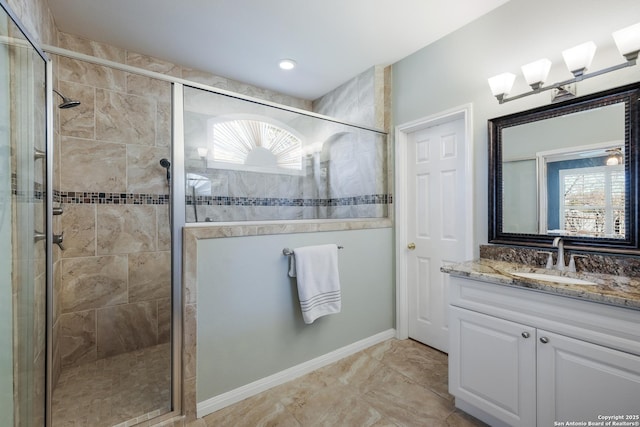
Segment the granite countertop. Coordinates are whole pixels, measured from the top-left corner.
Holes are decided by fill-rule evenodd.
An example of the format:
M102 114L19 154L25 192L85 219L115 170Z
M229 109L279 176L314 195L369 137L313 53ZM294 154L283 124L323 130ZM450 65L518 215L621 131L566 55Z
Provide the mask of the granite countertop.
M501 285L519 287L553 294L622 307L640 310L640 279L612 275L581 272L576 273L564 272L502 261L481 258L476 260L441 267L441 271L457 276L470 278ZM594 282L598 285L584 285L562 284L549 281L518 277L510 274L514 272L521 272L540 273L565 276Z

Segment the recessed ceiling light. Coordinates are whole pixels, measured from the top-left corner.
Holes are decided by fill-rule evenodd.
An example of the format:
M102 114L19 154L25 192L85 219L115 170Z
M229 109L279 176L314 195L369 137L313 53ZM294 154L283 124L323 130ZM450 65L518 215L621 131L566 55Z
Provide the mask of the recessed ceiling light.
M284 70L290 70L296 67L296 61L289 59L282 59L279 63L279 67Z

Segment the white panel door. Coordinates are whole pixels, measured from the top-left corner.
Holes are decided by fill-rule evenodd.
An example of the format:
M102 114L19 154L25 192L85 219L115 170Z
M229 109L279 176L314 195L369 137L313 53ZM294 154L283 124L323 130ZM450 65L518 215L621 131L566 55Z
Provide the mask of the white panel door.
M620 415L624 417L616 421L638 423L640 412L640 357L635 355L552 333L538 330L537 358L538 362L537 378L538 396L538 426L553 426L555 421L573 420L587 423L603 421L598 416L611 415Z
M464 261L467 242L473 236L466 236L466 222L470 221L465 208L466 186L464 119L460 118L441 124L412 132L407 135L407 164L406 242L408 242L406 268L408 307L408 336L444 352L448 351L447 299L449 274L440 273L440 267L445 264Z

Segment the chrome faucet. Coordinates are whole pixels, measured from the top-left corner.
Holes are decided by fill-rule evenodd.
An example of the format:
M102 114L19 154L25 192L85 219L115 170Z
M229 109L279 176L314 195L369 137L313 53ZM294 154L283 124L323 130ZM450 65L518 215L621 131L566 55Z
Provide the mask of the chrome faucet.
M560 271L564 271L566 267L564 259L564 243L561 237L556 237L553 241L553 242L552 246L558 248L557 255L557 261L555 266L554 267L555 269Z

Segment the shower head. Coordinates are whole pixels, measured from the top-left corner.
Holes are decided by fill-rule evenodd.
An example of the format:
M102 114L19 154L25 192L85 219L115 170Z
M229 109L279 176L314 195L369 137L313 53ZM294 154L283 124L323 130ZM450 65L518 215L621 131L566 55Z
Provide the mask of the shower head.
M76 100L71 99L66 97L56 90L54 88L53 91L54 92L62 98L62 103L58 105L59 108L64 109L72 108L77 106L81 104L81 102Z
M171 164L169 160L165 158L162 158L159 163L160 163L161 167L165 168L166 170L166 177L167 181L170 181L170 168Z

